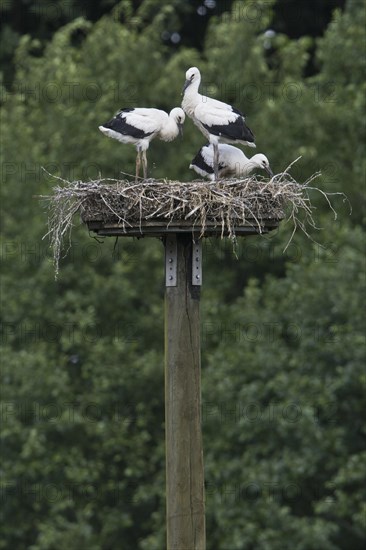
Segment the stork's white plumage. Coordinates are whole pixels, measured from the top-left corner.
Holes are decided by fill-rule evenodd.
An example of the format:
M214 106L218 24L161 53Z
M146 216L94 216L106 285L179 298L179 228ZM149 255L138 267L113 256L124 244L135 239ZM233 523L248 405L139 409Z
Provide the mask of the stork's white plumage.
M147 164L146 151L149 147L150 141L156 137L164 141L171 141L175 139L182 130L185 117L184 111L180 108L175 108L170 111L169 115L162 110L151 108L126 108L121 110L109 121L99 127L99 130L109 137L116 139L123 143L130 143L135 145L137 150L136 165L136 182L139 175L141 160L143 165L143 173L145 180L147 176Z
M225 144L218 144L219 154L219 159L218 174L220 178L227 176L234 176L239 178L243 178L257 168L265 170L272 178L273 174L268 159L264 154L256 154L250 159L239 149L233 146ZM215 178L214 171L214 150L212 144L207 144L201 148L190 164L190 168L195 170L200 175L209 178L212 182Z
M201 75L198 68L192 67L186 73L186 79L183 90L183 96L182 107L185 112L193 121L213 146L214 154L214 169L215 177L218 177L219 154L218 147L218 143L240 143L251 147L255 147L254 136L252 132L245 123L245 118L244 114L228 104L202 95L198 92L201 80Z

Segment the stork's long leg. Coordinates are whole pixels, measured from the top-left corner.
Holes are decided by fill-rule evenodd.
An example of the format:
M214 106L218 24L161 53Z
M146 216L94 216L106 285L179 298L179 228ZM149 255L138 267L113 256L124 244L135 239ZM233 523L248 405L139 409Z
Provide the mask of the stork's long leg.
M215 180L218 180L219 176L218 172L219 164L219 155L218 144L216 143L213 144L214 154L214 170Z
M136 165L135 183L138 183L139 174L140 170L141 156L141 152L140 148L137 148Z
M147 161L146 150L143 150L142 155L143 173L144 178L146 181L147 177Z

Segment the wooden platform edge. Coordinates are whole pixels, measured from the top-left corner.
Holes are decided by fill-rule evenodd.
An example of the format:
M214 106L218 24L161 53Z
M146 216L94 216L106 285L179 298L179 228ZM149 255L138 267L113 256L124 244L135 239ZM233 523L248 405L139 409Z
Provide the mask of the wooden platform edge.
M266 233L272 231L278 227L283 218L275 218L258 220L249 219L245 225L232 226L231 233L226 226L213 222L207 222L203 229L202 225L196 225L186 220L170 222L160 221L143 221L135 225L127 223L104 222L97 220L84 220L89 230L94 232L100 236L137 237L163 237L172 234L192 234L195 238L210 237L226 237L234 234L237 236L245 236Z

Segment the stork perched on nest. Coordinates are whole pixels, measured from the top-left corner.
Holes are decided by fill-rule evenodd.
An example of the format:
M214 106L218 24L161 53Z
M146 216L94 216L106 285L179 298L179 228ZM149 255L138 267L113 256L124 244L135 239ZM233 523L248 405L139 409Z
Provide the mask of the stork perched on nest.
M147 161L146 152L149 147L150 141L156 137L164 141L173 141L180 133L182 136L182 130L185 117L184 111L180 108L173 108L168 115L165 111L153 108L126 108L121 110L109 121L99 127L99 130L107 136L118 140L123 143L130 143L135 145L137 150L136 165L136 174L135 179L138 180L141 161L143 166L143 175L145 180L147 177Z
M257 168L265 170L271 178L273 175L268 159L264 154L257 154L249 159L241 150L233 146L225 144L218 144L219 154L219 159L218 174L220 178L227 176L234 176L239 178L243 178ZM214 171L214 150L212 144L206 144L198 152L190 164L190 168L195 170L200 175L209 178L212 182L215 178Z
M230 105L214 99L202 96L198 91L201 80L201 75L198 68L192 67L186 73L186 80L183 89L183 96L182 107L185 112L193 121L213 146L214 156L214 172L216 180L219 175L219 154L218 143L240 143L251 147L255 147L254 136L252 132L245 123L245 118L243 114L235 108Z

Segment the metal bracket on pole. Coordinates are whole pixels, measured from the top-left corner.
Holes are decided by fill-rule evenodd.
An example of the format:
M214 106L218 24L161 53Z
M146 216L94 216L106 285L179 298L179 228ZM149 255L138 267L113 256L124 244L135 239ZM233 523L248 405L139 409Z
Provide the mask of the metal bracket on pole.
M202 286L202 243L200 239L198 242L193 243L192 250L192 286Z
M165 281L167 287L177 286L177 243L175 235L171 236L167 236L166 240L165 249Z

